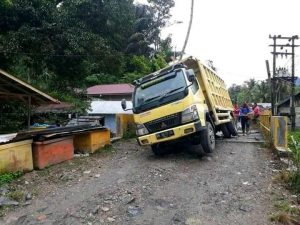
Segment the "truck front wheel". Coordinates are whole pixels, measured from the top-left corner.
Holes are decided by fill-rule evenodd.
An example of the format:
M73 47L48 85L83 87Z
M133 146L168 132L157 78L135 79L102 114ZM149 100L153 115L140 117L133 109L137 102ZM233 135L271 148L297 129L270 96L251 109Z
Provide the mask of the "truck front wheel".
M208 122L206 122L206 129L201 132L201 136L200 141L201 139L201 145L205 153L212 153L215 148L215 134L213 126Z
M152 152L157 156L161 156L165 155L169 153L168 149L166 147L162 146L159 144L153 144L155 145L151 145Z

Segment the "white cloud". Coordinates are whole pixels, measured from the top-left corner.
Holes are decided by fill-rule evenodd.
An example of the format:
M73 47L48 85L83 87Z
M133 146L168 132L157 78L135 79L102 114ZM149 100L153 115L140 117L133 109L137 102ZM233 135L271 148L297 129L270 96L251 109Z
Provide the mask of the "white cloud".
M241 84L242 82L251 78L260 79L265 79L267 76L265 62L267 58L272 66L271 48L267 46L273 42L268 38L269 34L296 35L300 35L300 14L298 11L300 4L299 0L253 0L249 1L233 0L203 0L199 1L195 0L194 20L189 42L185 53L198 57L203 60L212 59L219 71L220 76L226 81L227 85L235 83ZM172 20L184 21L184 24L178 24L165 28L163 32L164 37L172 33L173 44L177 49L181 50L185 37L189 20L190 6L191 1L183 0L175 0L176 4L174 9L172 9ZM299 57L295 73L300 72ZM282 66L287 64L286 59L281 62L277 63ZM300 48L298 48L295 53L300 55Z

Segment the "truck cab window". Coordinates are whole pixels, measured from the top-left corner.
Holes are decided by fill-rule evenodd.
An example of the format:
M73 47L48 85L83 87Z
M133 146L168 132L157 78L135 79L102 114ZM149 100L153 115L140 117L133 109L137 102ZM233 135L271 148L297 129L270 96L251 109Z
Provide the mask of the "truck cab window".
M191 87L192 93L195 94L196 94L196 93L199 89L199 85L197 80L196 78L192 86Z

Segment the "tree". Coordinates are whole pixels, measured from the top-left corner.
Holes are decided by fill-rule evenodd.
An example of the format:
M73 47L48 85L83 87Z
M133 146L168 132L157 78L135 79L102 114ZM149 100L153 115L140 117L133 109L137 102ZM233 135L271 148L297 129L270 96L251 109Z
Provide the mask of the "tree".
M84 90L87 86L96 84L129 81L158 69L166 65L166 59L170 57L171 39L161 40L160 35L161 28L165 25L170 17L170 9L174 4L174 0L150 0L148 6L134 5L133 0L58 0L54 1L44 0L2 0L0 4L0 54L1 68L14 74L49 93L58 97L62 100L75 100L82 97L77 95L77 89Z
M231 97L232 101L238 102L240 104L244 102L254 103L255 102L270 102L270 88L267 81L258 81L254 79L250 79L250 80L245 81L243 85L238 85L234 84L228 89Z

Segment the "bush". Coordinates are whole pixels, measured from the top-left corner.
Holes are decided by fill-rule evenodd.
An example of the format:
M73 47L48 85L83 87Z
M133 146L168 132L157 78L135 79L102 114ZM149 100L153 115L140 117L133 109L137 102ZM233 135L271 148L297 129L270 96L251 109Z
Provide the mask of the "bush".
M12 182L14 179L18 178L24 174L21 172L11 172L9 173L1 174L0 177L0 185L1 185Z
M292 173L290 181L291 181L292 186L298 194L299 192L300 194L300 130L295 130L297 131L291 132L289 133L288 140L288 145L289 147L292 151L292 157L295 165L297 169L296 171Z

